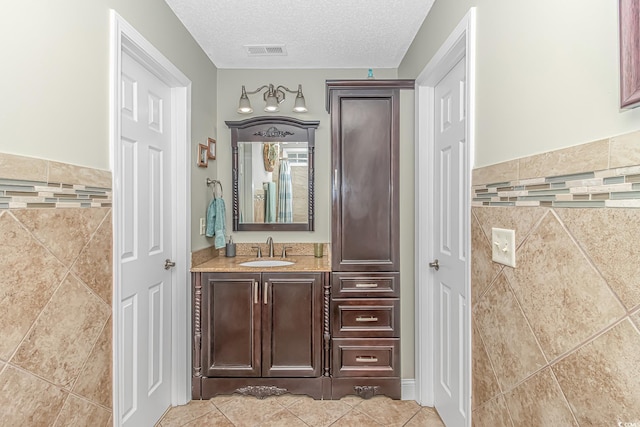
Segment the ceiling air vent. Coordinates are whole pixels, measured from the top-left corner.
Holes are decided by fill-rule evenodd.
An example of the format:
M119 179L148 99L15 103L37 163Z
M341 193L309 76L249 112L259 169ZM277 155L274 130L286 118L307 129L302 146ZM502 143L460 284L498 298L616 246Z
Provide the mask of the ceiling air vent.
M285 45L244 45L245 50L246 49L248 56L287 56Z

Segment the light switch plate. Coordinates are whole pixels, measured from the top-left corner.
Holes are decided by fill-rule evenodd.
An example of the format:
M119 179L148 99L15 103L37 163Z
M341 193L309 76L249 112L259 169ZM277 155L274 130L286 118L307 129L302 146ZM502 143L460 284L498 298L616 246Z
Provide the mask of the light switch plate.
M515 230L498 228L492 228L492 236L491 240L492 248L492 261L512 267L516 268L516 262L515 253L516 249L515 244Z
M200 235L204 235L206 230L206 225L205 218L200 218L200 230L199 228Z

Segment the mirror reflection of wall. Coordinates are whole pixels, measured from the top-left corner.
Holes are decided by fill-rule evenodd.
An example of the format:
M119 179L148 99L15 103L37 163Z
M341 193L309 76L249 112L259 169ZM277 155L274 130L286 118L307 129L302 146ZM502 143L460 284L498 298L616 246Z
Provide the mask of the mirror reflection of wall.
M238 143L239 164L240 216L240 223L304 223L308 221L308 147L306 142L276 142L250 143Z

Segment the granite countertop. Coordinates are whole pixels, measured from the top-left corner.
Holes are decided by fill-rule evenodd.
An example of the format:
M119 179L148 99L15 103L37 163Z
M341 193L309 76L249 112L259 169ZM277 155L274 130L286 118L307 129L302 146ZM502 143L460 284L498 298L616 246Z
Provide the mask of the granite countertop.
M330 258L326 256L319 258L307 255L292 255L283 260L295 262L291 265L271 267L249 267L239 265L240 263L257 260L280 260L283 258L277 257L267 257L257 258L254 256L245 256L227 257L221 256L212 258L191 268L191 272L324 272L331 271Z

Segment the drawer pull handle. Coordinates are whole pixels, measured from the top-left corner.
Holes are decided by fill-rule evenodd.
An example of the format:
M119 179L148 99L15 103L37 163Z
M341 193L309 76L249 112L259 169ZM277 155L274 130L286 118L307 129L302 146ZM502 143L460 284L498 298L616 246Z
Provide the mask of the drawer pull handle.
M265 305L268 303L268 294L269 282L265 282L264 285L264 292L263 297L264 301L263 301Z
M259 299L258 292L259 294L258 287L258 282L256 281L255 280L253 284L254 292L254 304L258 304L259 300Z
M357 356L356 358L356 362L369 363L373 363L378 362L378 358L374 356Z
M377 322L379 318L371 316L367 317L364 317L360 316L362 317L357 317L356 320L358 322Z
M379 284L375 283L358 283L354 286L357 288L377 288Z

